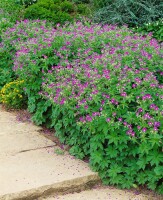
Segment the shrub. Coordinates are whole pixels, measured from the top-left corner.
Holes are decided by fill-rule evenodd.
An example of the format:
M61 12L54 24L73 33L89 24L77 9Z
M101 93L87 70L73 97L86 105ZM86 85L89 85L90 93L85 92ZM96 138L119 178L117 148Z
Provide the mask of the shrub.
M61 0L53 0L54 4L58 4L58 5L63 1Z
M152 33L152 37L153 37L160 41L161 42L163 42L163 19L160 20L155 22L154 22L142 25L143 26L137 27L136 26L135 31L138 32L145 34L145 35L149 33Z
M53 1L54 0L41 0L37 3L33 5L28 7L25 11L25 18L28 19L45 19L49 21L53 22L54 26L55 25L59 23L59 24L63 24L68 21L70 22L74 20L72 19L75 18L75 15L71 16L72 15L68 14L74 11L73 5L71 2L65 1L60 4L56 3L55 5ZM62 9L62 13L61 11Z
M98 171L105 184L117 185L123 188L129 188L135 185L146 185L150 189L157 190L161 193L163 191L162 178L162 168L163 120L163 106L162 95L163 91L162 80L162 63L161 47L158 42L149 35L145 37L138 34L134 34L126 27L119 28L115 26L103 26L86 23L85 26L79 22L72 25L61 27L57 26L57 29L45 27L34 21L36 28L31 30L32 22L27 21L17 25L16 31L10 30L6 35L6 39L18 37L17 32L26 25L26 31L31 33L38 29L41 34L37 34L36 38L25 41L23 32L20 37L20 42L15 46L17 53L14 60L14 71L18 77L25 80L27 76L25 92L28 96L28 107L31 112L34 112L33 120L38 124L44 124L56 130L56 134L62 142L72 146L70 153L80 158L89 157L91 166L94 170ZM159 73L159 78L154 74Z
M61 7L59 5L55 4L54 4L53 8L53 12L56 14L61 11Z
M35 4L33 5L28 7L25 11L24 17L27 19L42 19L42 20L44 19L52 21L54 17L54 13L53 13L49 10L43 7L42 6L41 8L39 4Z
M24 80L15 80L15 81L8 83L0 90L0 102L7 106L7 107L12 108L21 108L25 106L26 104L26 97L25 97L23 89L24 85Z
M78 4L77 7L77 11L80 15L81 14L85 15L90 13L90 11L88 7L88 5L84 4Z
M74 6L76 6L72 3L68 1L64 1L60 4L62 11L69 13L75 12L74 11Z
M93 4L93 5L96 11L97 10L101 8L105 7L113 3L113 1L111 0L90 0L91 4Z
M65 12L60 12L62 11L58 12L55 16L53 22L54 20L54 24L61 24L62 25L66 23L67 22L72 22L74 18L69 14Z
M88 3L86 4L90 3L90 0L71 0L75 3L79 4Z
M15 3L21 5L25 6L26 7L27 7L36 3L37 3L37 0L15 0Z
M162 1L158 0L154 1L150 1L146 0L147 1L141 0L117 0L113 1L107 0L103 7L101 9L97 9L94 16L94 21L97 22L113 24L118 24L122 25L123 24L127 24L130 26L137 26L154 21L158 20L158 19L163 17L163 5Z
M39 7L46 8L48 10L49 10L53 11L55 7L54 5L55 5L53 0L39 0L37 4Z

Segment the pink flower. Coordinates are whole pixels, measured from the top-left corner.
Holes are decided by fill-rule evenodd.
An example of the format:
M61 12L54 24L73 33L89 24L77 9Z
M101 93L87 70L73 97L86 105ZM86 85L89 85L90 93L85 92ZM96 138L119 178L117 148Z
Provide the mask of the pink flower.
M86 121L91 122L92 121L92 117L89 115L86 116Z
M84 108L87 109L88 109L88 105L85 105Z
M127 95L127 93L126 92L122 92L121 95L122 97L126 97Z
M147 128L142 128L142 132L146 132L147 130Z

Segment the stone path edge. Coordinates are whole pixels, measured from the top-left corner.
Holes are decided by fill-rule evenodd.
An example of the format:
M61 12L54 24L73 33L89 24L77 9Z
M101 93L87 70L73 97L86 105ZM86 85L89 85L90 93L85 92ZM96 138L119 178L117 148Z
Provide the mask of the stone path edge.
M79 192L88 189L92 188L95 185L102 182L101 181L101 180L97 173L92 175L86 176L85 177L77 178L66 181L61 182L50 185L43 186L35 189L32 189L24 191L17 193L5 194L7 195L0 196L0 200L35 200L41 197L42 198L43 196L43 198L47 197L51 195L62 195L73 192Z

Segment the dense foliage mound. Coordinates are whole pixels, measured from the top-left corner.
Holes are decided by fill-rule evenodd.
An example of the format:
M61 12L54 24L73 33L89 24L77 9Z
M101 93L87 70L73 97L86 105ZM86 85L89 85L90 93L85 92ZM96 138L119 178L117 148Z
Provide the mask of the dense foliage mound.
M84 4L76 4L70 1L64 0L38 0L36 3L29 6L25 9L25 12L24 17L27 19L45 19L50 21L54 23L55 24L60 23L58 24L63 24L68 21L71 22L80 16L80 14L84 15L89 14L89 10L87 6Z
M113 25L109 26L108 25L102 26L94 24L85 23L85 25L79 22L68 26L54 28L47 26L45 22L35 21L31 22L27 20L16 24L14 28L9 29L2 36L4 46L12 45L16 52L14 59L13 71L22 80L26 80L25 92L28 97L28 107L31 112L34 112L33 120L38 124L45 124L50 127L55 129L57 135L62 142L71 146L70 153L80 158L88 157L91 165L94 170L98 171L105 184L117 185L123 188L129 188L138 185L147 185L149 189L157 190L161 193L163 190L163 156L162 152L163 142L163 88L162 53L161 45L149 35L145 37L133 33L126 27L119 28Z

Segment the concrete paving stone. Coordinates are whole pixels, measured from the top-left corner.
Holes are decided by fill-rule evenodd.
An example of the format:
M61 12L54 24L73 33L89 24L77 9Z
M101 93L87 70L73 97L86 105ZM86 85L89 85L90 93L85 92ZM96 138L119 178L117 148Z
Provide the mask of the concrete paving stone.
M16 129L13 134L8 134L6 133L0 136L0 158L2 158L3 156L4 160L7 155L7 157L10 155L14 155L17 153L30 150L35 149L43 148L53 146L56 144L50 140L49 140L43 136L42 136L37 132L24 132L24 134L22 130L22 132L17 134Z
M89 190L78 193L69 194L60 196L55 196L47 198L40 198L39 200L76 200L162 200L155 197L150 196L152 195L147 196L149 195L137 194L139 195L134 194L134 192L125 190L121 190L113 188L107 187L109 188L102 188Z
M59 182L62 186L62 182L67 181L73 182L73 180L81 178L81 182L83 178L93 176L97 181L97 174L93 172L89 169L88 165L82 161L78 160L73 157L69 155L56 155L54 148L50 148L45 148L37 150L33 150L17 154L9 157L5 159L0 158L0 199L6 199L2 196L9 194L14 197L14 193L20 194L21 197L23 191L26 193L31 190L35 191L42 187L41 192L44 192L44 185L46 190L47 190L46 186L52 185Z
M18 122L15 115L9 113L4 111L0 111L0 158L4 157L4 160L6 156L13 155L16 153L29 150L31 149L35 149L42 148L55 145L52 141L47 139L43 136L41 136L38 132L39 129L40 131L40 127L38 127L31 123L26 123Z
M78 160L66 153L63 155L59 155L55 153L55 149L57 149L60 147L55 147L55 143L48 139L43 136L38 132L41 128L36 126L31 123L26 123L20 122L16 119L16 115L8 112L4 111L0 107L0 200L28 199L38 199L38 197L50 192L63 190L71 187L71 185L74 187L80 186L92 181L100 180L97 174L91 171L87 163L80 160Z

